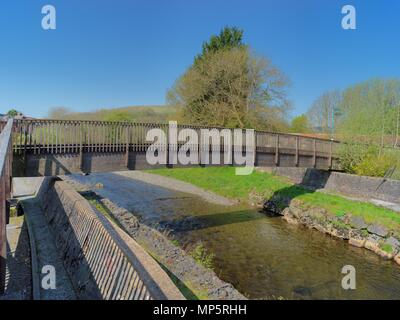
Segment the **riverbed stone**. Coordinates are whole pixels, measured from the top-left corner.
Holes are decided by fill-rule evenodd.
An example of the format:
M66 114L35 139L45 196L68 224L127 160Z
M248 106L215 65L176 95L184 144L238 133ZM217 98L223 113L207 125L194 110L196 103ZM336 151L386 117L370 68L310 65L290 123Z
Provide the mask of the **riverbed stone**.
M377 235L381 237L385 237L387 236L389 232L386 227L383 226L378 224L372 224L368 226L367 230L371 233Z
M282 212L282 211L279 207L276 202L272 200L269 200L265 202L264 206L264 210L269 211L276 214L281 214Z
M290 210L292 215L297 218L298 218L298 219L302 217L305 213L301 208L293 206L290 206Z
M330 232L331 235L338 238L346 240L349 239L349 229L343 228L333 227Z
M289 223L294 225L298 225L299 224L299 220L290 215L285 215L281 218L284 220Z
M368 227L368 225L362 217L354 216L352 216L349 222L351 226L357 229L367 229Z
M325 226L325 225L317 223L315 225L314 223L314 228L319 231L323 233L328 233L328 229Z
M359 229L351 229L349 233L349 244L360 248L365 246L366 239L365 238Z
M400 254L399 254L394 257L394 261L399 265L400 265Z
M385 259L393 259L393 258L397 252L392 251L394 250L393 247L391 252L384 251L382 247L377 248L374 252L380 256Z
M366 240L364 247L370 250L375 252L380 251L379 245L382 240L382 238L375 234L370 234Z
M361 248L365 246L365 244L366 240L364 239L350 237L349 240L349 244L354 246L357 247Z
M390 237L386 239L385 243L389 244L390 245L394 248L399 248L400 246L400 241L394 237L392 236L390 236Z

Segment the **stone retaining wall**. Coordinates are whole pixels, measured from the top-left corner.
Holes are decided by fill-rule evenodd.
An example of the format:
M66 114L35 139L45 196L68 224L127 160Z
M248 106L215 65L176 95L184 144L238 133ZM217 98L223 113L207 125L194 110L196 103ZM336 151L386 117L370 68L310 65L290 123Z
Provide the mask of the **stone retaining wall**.
M365 198L371 198L396 203L400 203L400 180L395 180L354 175L336 172L322 171L322 170L306 168L286 168L279 167L275 168L265 168L263 169L282 176L286 176L295 183L304 185L316 189L323 189L343 194L349 196L355 196Z
M63 258L65 267L71 279L79 299L119 299L123 300L172 299L183 299L182 295L166 274L154 260L132 239L114 226L99 213L95 211L85 199L64 182L51 180L48 187L43 183L37 196L41 201L42 207L47 220L55 237L56 246Z

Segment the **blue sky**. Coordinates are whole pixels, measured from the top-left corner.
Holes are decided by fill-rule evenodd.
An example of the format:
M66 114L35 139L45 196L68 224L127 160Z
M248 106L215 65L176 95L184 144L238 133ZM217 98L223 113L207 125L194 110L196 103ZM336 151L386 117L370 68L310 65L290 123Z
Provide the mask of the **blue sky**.
M38 1L34 0L5 0L0 3L0 114L13 107L31 116L44 117L50 107L63 106L78 111L86 111L109 107L164 104L166 91L192 62L195 55L200 52L202 43L226 25L237 26L244 30L244 39L258 54L266 56L286 74L292 82L289 93L293 106L293 115L305 112L314 99L327 90L338 89L374 77L400 77L400 1L394 0L345 1L335 0L223 0L108 0L61 0ZM57 12L57 30L44 31L41 27L41 7L47 4L55 5ZM357 12L357 30L342 30L341 25L341 7L346 4L355 5Z

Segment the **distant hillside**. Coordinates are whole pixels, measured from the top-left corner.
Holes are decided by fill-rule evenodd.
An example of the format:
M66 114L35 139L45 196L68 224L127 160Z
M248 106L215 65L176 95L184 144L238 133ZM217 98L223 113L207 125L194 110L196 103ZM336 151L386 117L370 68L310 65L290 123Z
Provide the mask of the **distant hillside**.
M125 121L148 122L166 122L169 120L177 120L177 111L175 107L162 105L160 106L133 106L108 109L105 108L90 112L71 112L64 108L54 108L50 110L48 118L55 119L80 120L89 120L112 121Z

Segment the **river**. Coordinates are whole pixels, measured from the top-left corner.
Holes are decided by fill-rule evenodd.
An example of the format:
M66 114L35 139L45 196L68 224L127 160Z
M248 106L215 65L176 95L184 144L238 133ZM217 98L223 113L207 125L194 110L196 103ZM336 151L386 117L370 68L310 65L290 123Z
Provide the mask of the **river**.
M200 243L209 251L215 255L213 265L214 270L221 279L232 284L243 294L252 299L282 298L287 299L400 299L400 267L391 261L386 261L367 250L353 247L344 241L335 239L314 230L288 224L279 217L272 217L265 213L252 209L219 206L211 204L196 196L159 187L112 173L99 173L86 176L72 175L78 181L89 185L104 184L96 192L137 215L141 222L151 226L170 231L170 237L177 240L187 250ZM353 265L356 271L356 290L344 290L341 285L344 275L341 271L344 265Z

